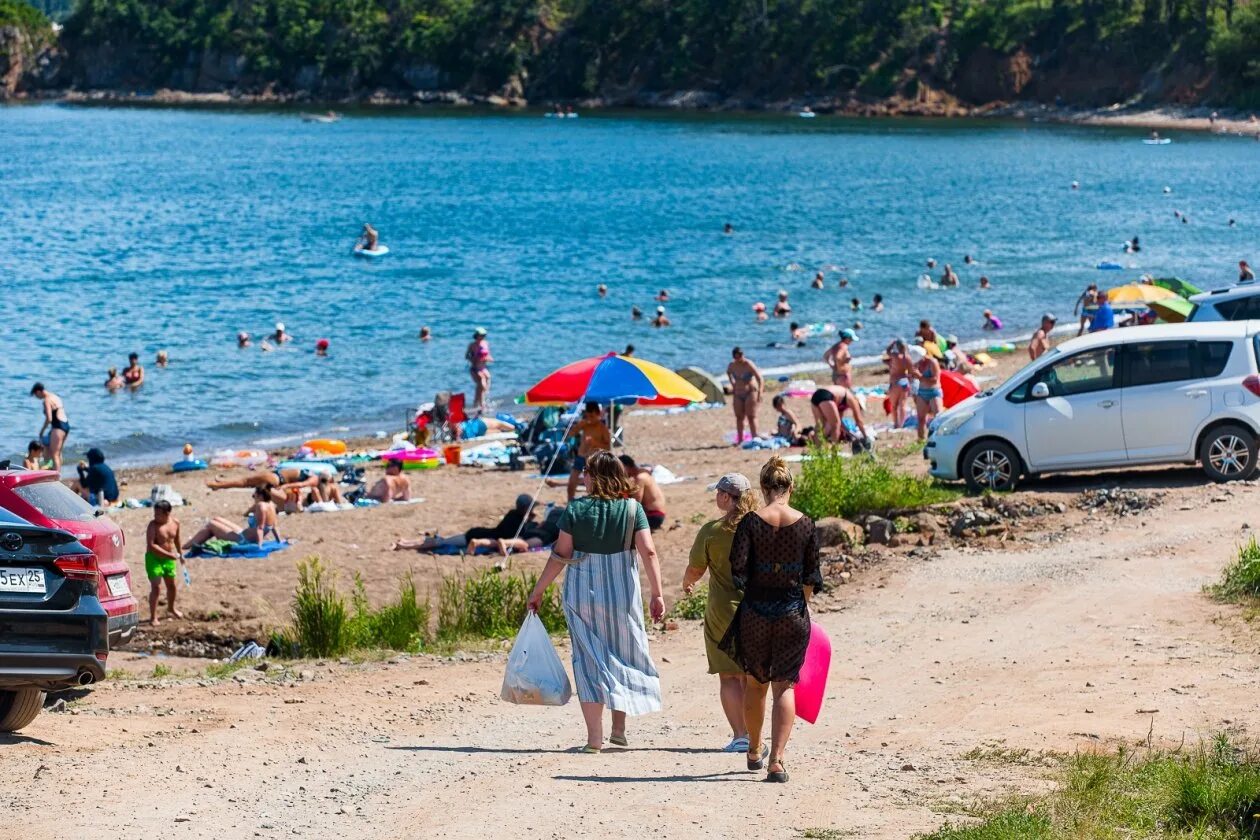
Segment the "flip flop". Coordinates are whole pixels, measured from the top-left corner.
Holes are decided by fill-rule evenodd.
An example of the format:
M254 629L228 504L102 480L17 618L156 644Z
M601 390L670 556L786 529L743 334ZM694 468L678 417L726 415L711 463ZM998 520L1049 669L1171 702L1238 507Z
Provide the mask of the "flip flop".
M601 754L601 749L599 748L588 745L583 745L575 751L580 754L597 755Z
M622 747L628 747L628 741L625 735L621 734L622 735L610 735L609 741L611 744Z

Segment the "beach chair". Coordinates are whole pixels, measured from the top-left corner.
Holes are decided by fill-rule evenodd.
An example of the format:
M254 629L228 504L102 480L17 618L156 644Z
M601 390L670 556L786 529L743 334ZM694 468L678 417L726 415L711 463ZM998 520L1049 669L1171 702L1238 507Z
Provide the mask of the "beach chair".
M430 442L442 442L453 441L456 437L455 433L456 425L467 419L465 408L466 400L464 393L453 394L447 390L436 394L433 407L428 414L429 418Z

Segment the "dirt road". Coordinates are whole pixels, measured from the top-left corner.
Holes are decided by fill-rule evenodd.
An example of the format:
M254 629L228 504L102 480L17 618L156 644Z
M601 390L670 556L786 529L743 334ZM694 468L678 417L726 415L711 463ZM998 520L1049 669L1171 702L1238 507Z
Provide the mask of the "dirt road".
M820 615L836 649L828 701L818 726L799 725L789 752L790 785L773 786L742 770L742 758L713 752L727 740L695 622L653 643L666 695L664 713L631 720L631 748L594 757L566 752L583 739L577 709L520 708L498 701L502 655L453 664L419 656L372 664L308 663L281 678L249 671L223 681L107 682L60 714L46 713L21 735L0 743L6 795L0 799L0 836L18 838L149 836L168 838L307 837L681 837L746 835L792 837L808 827L844 830L853 836L901 838L939 825L949 811L978 796L1045 785L1039 767L962 758L975 747L1065 751L1119 741L1180 742L1220 728L1247 728L1260 684L1253 663L1257 636L1234 611L1206 600L1199 588L1217 575L1254 514L1255 487L1194 486L1172 492L1156 512L1117 519L1100 514L1065 532L1048 531L1027 551L948 550L932 561L894 560L840 591L839 610Z

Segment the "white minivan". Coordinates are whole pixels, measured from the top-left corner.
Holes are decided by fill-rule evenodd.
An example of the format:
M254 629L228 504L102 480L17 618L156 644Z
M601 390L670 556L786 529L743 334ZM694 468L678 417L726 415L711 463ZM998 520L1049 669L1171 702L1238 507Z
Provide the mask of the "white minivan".
M1164 463L1201 463L1208 476L1217 481L1248 479L1257 471L1257 440L1260 435L1260 379L1257 360L1260 349L1260 320L1156 325L1107 330L1068 340L1023 368L1002 385L972 397L942 413L933 421L925 450L932 476L948 480L965 479L970 489L1012 490L1023 476L1060 471L1087 470Z

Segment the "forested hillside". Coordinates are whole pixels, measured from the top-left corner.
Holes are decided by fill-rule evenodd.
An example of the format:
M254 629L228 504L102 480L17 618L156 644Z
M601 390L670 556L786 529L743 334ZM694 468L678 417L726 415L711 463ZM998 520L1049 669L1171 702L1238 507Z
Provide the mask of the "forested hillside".
M376 91L404 97L438 90L536 100L594 98L627 103L653 101L662 94L689 92L680 100L694 105L749 104L796 98L836 101L898 97L911 102L944 96L967 104L1025 98L1090 105L1133 100L1260 105L1260 0L708 0L79 0L61 36L65 60L60 82L88 88L304 93L323 98L364 97Z

